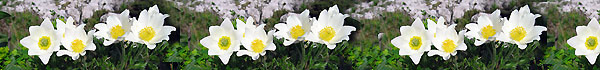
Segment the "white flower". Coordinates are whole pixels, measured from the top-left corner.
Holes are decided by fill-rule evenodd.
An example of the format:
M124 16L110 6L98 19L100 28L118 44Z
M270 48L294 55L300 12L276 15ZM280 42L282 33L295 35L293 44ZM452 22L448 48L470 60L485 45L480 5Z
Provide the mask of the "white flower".
M66 20L66 24L63 20L58 19L54 20L56 21L57 32L59 35L60 37L61 35L61 39L65 37L65 33L66 29L72 29L76 27L73 23L74 23L74 21L72 17L68 17Z
M258 59L261 55L265 55L266 54L266 50L270 50L273 51L277 48L276 47L273 42L273 36L274 30L269 31L268 34L265 32L264 28L265 24L261 24L263 25L259 25L257 28L253 29L246 30L246 32L245 32L247 36L242 38L241 44L243 45L246 50L240 50L237 52L237 56L241 56L246 55L250 56L254 60Z
M431 43L430 39L432 38L425 28L421 19L417 18L412 24L411 26L403 26L400 28L401 32L402 35L395 38L391 40L391 43L395 46L400 49L399 52L400 55L409 55L412 60L414 64L418 64L420 60L421 57L425 51L429 51L431 48Z
M296 41L300 41L304 40L304 37L310 33L310 29L312 21L311 20L313 19L309 18L309 12L310 11L306 10L301 13L302 14L297 14L291 15L288 17L286 23L288 24L280 23L275 25L274 27L280 31L275 32L275 36L280 39L280 38L284 38L287 40L284 40L283 44L286 46L288 46L295 42Z
M109 17L107 18L106 23L101 23L94 25L95 28L99 30L99 31L94 34L97 38L104 38L104 40L103 44L106 46L107 46L113 43L118 40L124 40L126 35L127 35L131 32L130 28L131 29L132 22L130 20L129 16L129 12L127 9L120 14L109 13Z
M203 46L209 49L208 51L208 55L218 55L218 56L224 64L227 64L231 55L234 53L232 52L239 50L241 36L234 31L233 25L229 18L225 18L221 24L220 26L211 26L209 29L210 36L208 36L204 38L200 41Z
M85 50L89 50L94 51L96 48L95 44L93 42L93 37L92 35L94 34L95 30L90 31L86 34L85 30L83 29L85 25L86 24L82 24L74 28L67 28L65 32L65 36L61 41L62 45L68 50L60 50L57 52L57 56L67 55L71 57L74 60L78 59L79 56L81 55L82 56L86 54Z
M449 59L451 55L453 56L457 54L457 51L455 50L461 50L463 51L467 49L467 47L465 43L464 42L464 34L466 31L467 30L463 30L461 31L457 34L455 29L453 28L457 25L455 24L454 24L447 27L438 28L437 35L438 36L433 39L432 38L432 43L435 47L438 50L430 50L428 54L428 56L438 55L442 57L445 60Z
M142 43L148 46L146 47L153 50L156 46L155 43L159 43L163 40L169 40L169 39L168 35L172 34L169 32L177 30L176 29L176 28L172 26L163 26L164 22L164 19L168 17L168 15L159 13L159 9L155 4L152 8L151 6L149 10L143 10L140 14L137 21L134 18L132 27L131 28L132 33L128 34L130 35L125 38L128 40L139 43Z
M38 55L38 56L43 63L43 64L47 64L50 58L50 57L53 53L54 52L59 50L60 48L60 34L56 33L58 31L56 30L55 30L51 22L48 18L45 18L43 22L42 22L40 26L30 26L29 29L30 36L24 37L24 38L20 40L20 42L24 47L28 48L28 55Z
M596 18L592 18L590 22L589 22L587 26L578 26L576 29L576 31L577 35L567 40L567 43L572 47L576 49L575 51L575 55L585 55L585 56L590 63L593 64L595 63L596 59L600 52L600 48L598 47L599 42L598 37L600 37L600 32L597 31L600 30L600 26Z
M436 31L438 31L438 28L443 28L441 29L448 27L445 25L445 21L444 17L440 17L437 19L437 23L430 19L427 19L427 24L428 32L432 34L434 37L435 39L436 35L435 37L436 34Z
M252 17L248 17L250 18L247 18L245 22L239 19L236 19L236 28L237 28L236 32L241 35L243 36L241 37L246 37L245 35L246 33L244 32L248 31L245 29L254 29L257 27L252 23L254 23L254 19Z
M467 36L469 38L474 38L476 39L474 43L477 46L479 46L487 41L494 41L494 38L503 31L501 29L503 21L504 20L507 18L501 18L499 9L490 14L483 15L479 17L478 18L477 23L471 23L466 25L465 27L470 30L464 35Z
M350 39L348 35L350 35L351 31L355 31L356 29L355 27L349 26L343 26L344 22L344 19L350 15L346 14L343 14L339 13L337 5L333 5L335 6L329 8L329 10L323 10L320 14L318 20L314 21L311 27L311 31L307 37L307 40L323 44L326 44L328 49L333 49L336 47L336 43L342 42L344 40L348 40Z
M527 43L533 42L533 40L540 40L540 36L538 36L542 34L542 31L547 31L546 27L540 26L534 26L535 22L535 19L541 16L542 15L537 14L533 15L535 14L530 13L529 7L527 5L518 10L516 10L512 12L508 21L503 23L505 24L502 27L502 33L499 35L498 40L510 43L517 44L519 49L524 49L527 47Z

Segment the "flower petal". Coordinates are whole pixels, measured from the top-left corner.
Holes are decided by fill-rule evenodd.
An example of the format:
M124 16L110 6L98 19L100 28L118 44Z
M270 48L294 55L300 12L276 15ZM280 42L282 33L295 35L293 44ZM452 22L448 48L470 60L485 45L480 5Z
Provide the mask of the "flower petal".
M596 59L599 54L596 53L596 54L585 55L585 56L591 64L594 64L596 61Z
M442 52L438 50L431 50L426 54L429 56L439 55L443 53Z
M219 49L215 49L209 48L208 53L208 55L219 55L223 54Z
M327 44L327 49L328 47L331 51L331 49L335 49L336 45L337 44Z
M241 56L249 54L250 52L246 50L238 50L236 54L237 56Z
M43 55L48 53L42 50L29 49L28 51L28 55Z
M576 48L575 53L575 55L589 55L590 53L590 51L589 51L584 48Z
M486 42L486 41L479 40L475 40L474 44L477 46L479 46Z
M53 29L54 29L54 28L50 20L46 19L44 19L44 20L41 24L40 26L44 28Z
M424 31L425 28L423 23L420 18L416 18L412 24L411 23L411 27L418 29L423 29Z
M285 45L283 46L288 46L294 43L294 41L284 40L283 44Z
M50 56L53 54L47 54L43 55L40 55L38 56L40 60L41 60L44 65L47 64L50 58Z
M279 39L284 38L288 38L289 33L288 35L287 33L289 32L289 29L286 24L280 23L273 26L275 27L275 28L279 30L280 31L278 31L274 33L275 37L277 37Z
M419 54L415 55L411 55L409 56L413 62L414 64L418 64L420 61L420 57L421 59L422 54Z
M265 50L272 50L272 51L276 49L276 47L274 43L270 42L268 46L266 46Z
M465 51L467 48L466 44L463 43L465 42L460 42L457 48L456 49L456 50L460 50Z
M154 44L146 44L147 46L148 47L146 48L153 49L157 46Z
M519 48L522 50L526 48L527 46L527 44L516 44L518 45L518 49Z
M391 44L400 49L406 49L401 46L405 46L407 42L403 40L401 36L399 36L394 38L389 42L393 43Z
M581 48L585 41L585 39L578 35L579 36L576 36L572 37L567 40L567 44L574 48L579 49Z
M443 60L447 60L451 57L448 55L446 56L442 56L443 58Z
M597 19L595 18L591 18L591 19L587 26L591 28L592 29L600 29L600 25Z
M218 55L218 56L223 63L223 64L227 64L229 61L230 56L231 58L232 53L226 53L228 54Z
M344 40L348 40L350 39L349 36L350 35L352 31L356 31L356 28L355 28L351 26L343 26L341 30L340 30L338 34L337 32L333 40L333 43L338 43L343 41Z
M26 36L28 37L24 37L24 38L20 40L20 44L27 48L31 50L34 49L40 49L36 46L38 46L37 43L37 41L30 36Z
M104 46L108 46L115 42L117 40L104 40L103 44Z
M539 40L541 39L540 36L542 33L542 32L547 30L545 27L541 26L534 26L533 30L528 32L528 34L526 35L529 35L525 37L527 37L525 40L526 43L529 43L533 41L534 40Z
M220 27L223 29L234 30L234 29L233 25L231 21L229 21L230 19L229 18L225 18L221 24ZM172 29L175 30L175 28Z
M88 42L87 47L86 45L85 50L89 50L94 51L96 49L96 45L92 42Z

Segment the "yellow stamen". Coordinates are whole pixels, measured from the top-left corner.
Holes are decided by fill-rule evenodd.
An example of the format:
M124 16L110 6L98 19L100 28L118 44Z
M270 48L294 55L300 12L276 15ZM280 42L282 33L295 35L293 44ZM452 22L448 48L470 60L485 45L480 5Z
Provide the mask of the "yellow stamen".
M256 39L252 41L251 44L251 50L252 48L253 52L258 53L260 53L264 51L264 49L266 46L262 40Z
M50 46L52 44L50 39L51 38L47 36L43 36L39 39L38 46L41 50L47 50Z
M84 51L85 46L82 41L83 40L77 39L76 39L70 43L72 44L71 47L74 53L75 52L79 53L83 51Z
M231 41L230 37L224 36L222 36L219 40L219 44L218 45L220 49L224 50L228 50L229 46L230 48L231 42Z
M141 39L145 41L149 41L153 39L156 34L156 33L152 27L146 27L142 29L139 34L140 38Z
M120 25L119 25L112 27L110 30L110 34L113 39L117 39L119 37L124 35L125 34L125 30L123 29L122 28Z
M445 52L450 53L454 52L456 47L458 46L453 42L455 41L448 39L447 39L444 41L443 42L442 48L443 48Z
M510 38L516 41L521 41L527 34L524 28L520 26L517 27L510 31Z
M496 34L496 32L493 28L492 26L488 25L486 26L481 29L481 33L484 39L489 39L487 38L491 37Z
M597 37L593 36L589 36L586 40L585 45L588 50L593 50L597 47L598 43L597 39L598 41Z
M328 26L324 28L319 32L319 38L326 41L330 41L335 35L336 33L334 29L332 27Z
M409 44L410 48L414 50L418 50L421 46L422 45L422 41L421 37L417 36L413 36L410 40Z
M305 32L304 31L301 27L302 26L297 25L295 26L290 29L290 33L292 38L296 39L301 36L304 35Z

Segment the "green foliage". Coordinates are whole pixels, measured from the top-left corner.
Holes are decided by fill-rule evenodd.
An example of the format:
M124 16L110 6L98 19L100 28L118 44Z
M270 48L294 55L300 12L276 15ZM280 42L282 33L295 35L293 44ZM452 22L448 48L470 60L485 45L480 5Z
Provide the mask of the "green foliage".
M543 23L547 23L548 27L548 29L556 29L554 30L548 30L548 37L549 37L548 41L550 42L554 42L554 45L559 48L562 49L568 48L568 44L566 42L568 39L576 35L575 30L576 26L582 26L587 25L588 22L589 24L590 19L584 16L584 14L580 11L564 12L560 13L557 5L549 5L548 9L544 10L548 13L543 13L541 18L545 19L542 21L535 21L538 22Z
M11 16L11 15L3 11L0 11L0 19L7 18Z
M400 35L400 27L398 26L403 26L410 25L414 19L402 12L386 12L388 13L383 13L383 17L370 20L360 20L361 23L356 25L357 30L352 37L351 41L352 45L352 50L346 52L350 55L347 59L353 62L353 67L359 69L376 69L373 67L381 67L390 68L388 67L397 68L403 68L403 62L410 62L409 59L403 59L403 56L397 56L398 49L394 47L390 44L390 40ZM378 33L385 33L381 39L376 39Z

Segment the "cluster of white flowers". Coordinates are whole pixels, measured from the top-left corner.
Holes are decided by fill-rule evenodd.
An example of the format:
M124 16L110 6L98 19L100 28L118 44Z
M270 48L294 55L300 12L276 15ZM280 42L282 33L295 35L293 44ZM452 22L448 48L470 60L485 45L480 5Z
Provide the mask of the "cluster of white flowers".
M74 60L78 59L79 56L84 56L87 50L93 51L96 49L96 45L93 42L93 36L100 39L105 38L104 45L107 46L113 43L118 40L123 41L122 40L146 44L149 49L155 48L155 43L161 42L163 40L168 40L169 38L170 32L175 31L176 28L171 26L163 26L164 20L168 15L159 13L158 7L156 5L147 10L143 10L137 20L133 18L129 18L129 12L127 9L120 14L109 13L110 16L107 19L106 24L100 23L94 26L94 27L100 31L92 30L86 33L84 29L85 24L73 25L74 21L72 17L66 18L66 23L60 19L56 19L56 28L55 30L50 20L46 17L40 26L31 26L29 29L30 35L19 41L24 46L29 49L28 52L29 55L38 55L38 56L44 64L47 64L49 59L52 54L56 51L58 56L67 55L71 57ZM67 49L65 50L60 50L60 45Z
M241 56L246 55L250 56L254 60L258 59L261 56L266 54L265 50L269 50L273 51L277 48L273 42L273 35L278 39L285 38L284 43L285 46L289 46L295 42L302 41L306 41L306 40L327 45L327 48L332 49L336 48L336 43L342 42L342 40L349 40L349 36L351 32L356 30L356 28L349 26L343 26L344 20L349 15L339 13L337 5L329 8L329 10L324 10L319 14L319 19L311 18L307 9L300 14L295 14L288 17L286 23L279 23L274 26L278 31L272 30L267 33L264 29L265 24L257 25L259 26L253 25L254 21L252 17L248 18L245 22L241 20L237 19L236 22L236 29L234 29L232 22L226 17L220 26L211 26L209 29L210 35L202 39L201 42L202 45L209 49L208 54L211 55L218 55L221 60L224 64L227 64L231 55L235 52L237 52L237 56ZM247 50L240 50L240 43L245 49Z
M546 32L546 28L542 26L534 26L536 17L537 18L541 16L538 14L534 14L530 13L529 7L527 5L518 10L516 10L511 13L509 20L500 16L500 11L496 10L491 14L483 15L478 18L477 23L471 23L464 26L470 31L462 30L457 33L455 29L456 23L449 26L444 25L445 21L443 17L440 17L437 22L427 19L428 25L427 24L428 29L426 30L421 20L417 18L412 24L411 26L402 26L400 29L402 35L395 38L390 41L395 46L400 49L399 52L400 55L409 55L413 62L413 63L418 64L422 55L426 52L429 52L427 56L432 56L437 55L441 56L445 60L449 59L451 55L452 56L457 54L456 50L460 50L464 51L468 48L464 42L464 36L467 36L467 38L475 38L476 40L475 45L478 46L484 43L491 41L496 41L495 39L513 44L517 44L520 49L524 49L527 47L527 43L531 43L534 40L540 40L540 36L544 30ZM437 50L431 50L431 45L433 44Z

